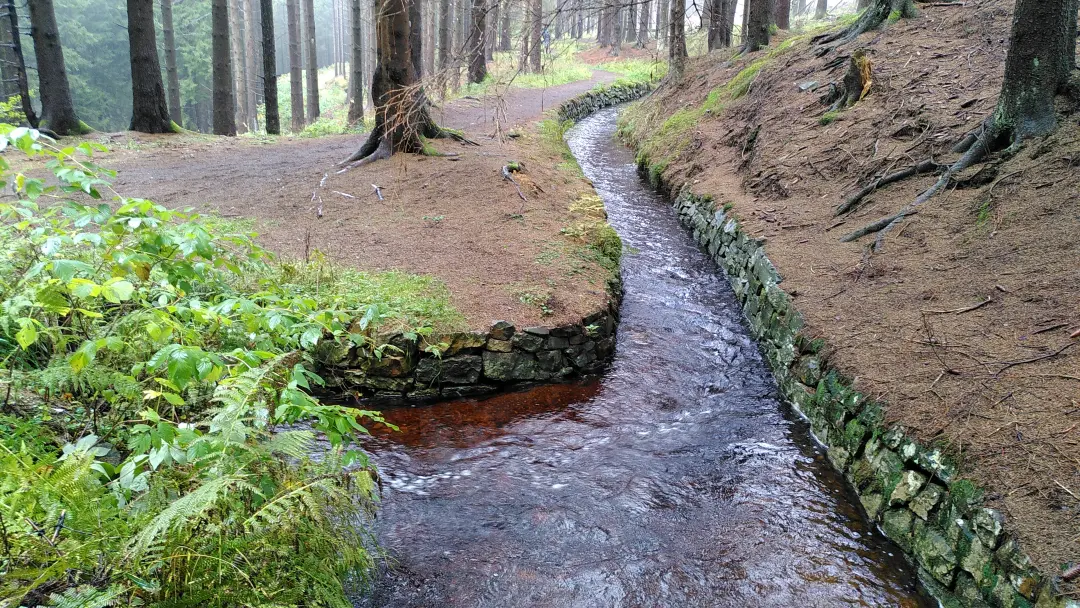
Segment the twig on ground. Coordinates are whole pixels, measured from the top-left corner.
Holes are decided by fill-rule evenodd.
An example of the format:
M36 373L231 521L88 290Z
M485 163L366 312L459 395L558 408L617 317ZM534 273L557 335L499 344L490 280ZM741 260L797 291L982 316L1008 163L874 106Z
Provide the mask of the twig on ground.
M992 298L988 296L985 300L974 305L962 308L950 310L924 310L920 312L931 314L961 314L975 310L993 302Z
M1060 348L1052 353L1041 356L1007 363L997 372L997 376L1006 370L1016 366L1032 363L1056 357L1069 348L1076 345L1076 342L1070 342Z
M527 199L523 193L519 184L513 177L510 170L509 165L504 165L502 168L502 174L504 178L512 183L515 187L519 196L523 200L521 201L527 202Z
M354 199L357 198L353 195L346 193L334 190L332 192L346 198L350 199Z
M379 200L383 202L384 198L382 194L381 189L378 185L372 184L374 195L375 193L378 199Z

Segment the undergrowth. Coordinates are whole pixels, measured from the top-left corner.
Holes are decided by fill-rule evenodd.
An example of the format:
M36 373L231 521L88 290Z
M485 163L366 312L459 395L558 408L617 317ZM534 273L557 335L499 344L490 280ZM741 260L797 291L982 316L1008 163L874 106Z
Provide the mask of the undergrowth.
M354 442L367 431L362 423L383 423L377 412L321 403L310 393L322 383L310 354L321 344L338 343L379 356L395 347L381 342L387 331L399 331L412 340L460 320L443 287L431 279L396 273L363 273L337 268L317 254L303 263L280 262L256 245L244 225L166 209L149 201L119 196L109 184L115 174L94 164L93 154L104 149L88 142L62 150L33 130L0 125L0 146L47 160L50 181L15 172L0 157L0 187L11 192L0 204L0 508L0 605L287 606L350 606L343 587L349 579L363 580L376 558L369 523L375 503L374 469ZM329 447L316 448L320 436Z

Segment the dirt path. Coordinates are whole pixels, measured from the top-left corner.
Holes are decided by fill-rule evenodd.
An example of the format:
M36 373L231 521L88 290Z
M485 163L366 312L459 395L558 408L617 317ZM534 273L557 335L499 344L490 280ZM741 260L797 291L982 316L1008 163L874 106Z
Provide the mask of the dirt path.
M204 144L169 144L168 140L154 139L157 146L149 150L138 150L116 156L112 166L119 172L117 183L126 194L148 198L175 207L202 206L210 201L225 214L242 214L246 208L263 200L280 198L282 192L301 185L306 189L318 182L322 175L361 144L364 136L345 135L306 139L289 139L270 144L244 139L215 140ZM434 114L441 125L463 130L475 139L493 135L497 121L505 128L538 119L546 110L599 84L615 81L618 75L596 69L593 79L566 84L546 89L512 89L501 97L459 98L437 109Z
M224 216L254 219L264 247L296 259L318 249L335 262L367 270L397 270L437 276L449 287L454 304L472 327L483 327L499 318L522 324L577 322L606 303L605 272L583 249L583 245L560 231L582 220L569 210L570 204L592 187L566 166L560 152L527 127L518 129L524 137L504 142L492 135L539 119L546 110L599 84L616 80L615 74L596 70L593 79L541 90L514 89L501 97L455 100L434 112L442 125L464 130L479 146L464 146L448 140L433 142L440 151L459 154L454 159L404 155L336 175L336 163L360 146L364 136L354 135L307 139L282 138L273 143L247 138L187 138L125 134L139 144L123 149L123 140L115 139L102 163L118 171L117 189L127 196L144 197L171 207L213 211ZM512 160L522 163L527 171L519 178L529 201L523 201L513 186L501 177L501 166ZM326 175L318 200L313 201L313 192ZM384 199L375 197L371 184L379 184Z

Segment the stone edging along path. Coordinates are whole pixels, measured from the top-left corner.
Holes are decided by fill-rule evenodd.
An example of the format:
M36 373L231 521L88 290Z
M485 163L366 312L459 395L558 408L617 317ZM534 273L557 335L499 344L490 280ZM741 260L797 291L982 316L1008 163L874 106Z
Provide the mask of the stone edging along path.
M1054 579L1035 569L1015 538L1005 531L1003 514L982 505L983 490L957 475L957 466L938 449L917 444L899 428L887 426L882 405L853 390L851 383L828 365L822 339L812 339L803 333L804 321L781 284L782 278L767 256L763 241L744 233L734 215L717 208L712 197L692 193L688 185L665 184L660 176L652 175L653 185L675 195L673 204L682 223L692 230L695 240L725 272L751 328L785 398L809 421L815 438L826 447L828 459L856 491L867 514L918 569L921 581L945 607L1078 608L1080 604L1057 596ZM562 104L560 118L577 120L596 110L641 97L653 88L649 85L643 90L624 87L617 92L593 91ZM639 172L647 176L649 159L639 157Z
M585 317L578 323L555 327L542 326L518 328L505 321L497 321L486 331L455 332L410 339L401 334L383 336L379 341L393 346L377 356L368 349L340 343L321 342L312 353L326 382L326 391L352 390L377 403L389 405L447 400L495 393L534 383L565 380L600 371L613 357L615 350L615 331L622 288L617 279L608 283L609 305ZM609 85L601 85L562 104L555 112L560 121L583 117L597 110L641 97L653 89L651 84L617 81ZM442 345L438 356L427 350L426 345Z

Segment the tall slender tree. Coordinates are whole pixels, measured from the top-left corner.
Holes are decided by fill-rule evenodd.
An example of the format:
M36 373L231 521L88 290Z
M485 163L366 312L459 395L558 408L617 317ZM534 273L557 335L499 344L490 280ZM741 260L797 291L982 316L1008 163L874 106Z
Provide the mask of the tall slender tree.
M351 92L347 120L350 125L358 124L364 120L364 88L365 84L364 73L364 46L362 0L351 0L351 20L352 40L350 66L351 74L349 84Z
M530 70L534 73L540 73L542 70L542 61L541 57L543 28L543 4L542 0L532 0L531 17L531 36L529 53L530 65Z
M130 130L149 133L167 133L175 130L170 118L157 50L153 4L153 0L127 0L128 33L133 97L133 110Z
M451 0L440 0L439 9L440 14L439 19L438 46L438 69L445 78L446 72L451 68L453 53L452 47L453 35L453 16Z
M177 63L177 55L173 19L173 0L160 0L160 8L166 70L166 78L169 108L171 120L178 125L182 125L182 112L179 77Z
M408 6L410 26L410 47L411 59L418 78L424 78L423 63L423 46L422 13L421 0L407 0Z
M469 64L468 75L469 83L481 83L487 75L485 56L486 36L486 0L472 0L472 25L468 47Z
M636 48L645 48L649 41L649 30L652 5L651 0L645 0L642 4L639 13L639 22L637 31Z
M685 0L670 0L670 16L668 42L669 52L669 69L676 75L681 74L685 66L688 56L685 39Z
M245 111L247 118L247 129L252 132L257 131L257 75L258 69L256 63L256 37L255 26L257 22L255 7L255 0L244 0L242 20L244 33L244 57L245 67L244 71Z
M512 42L511 37L511 19L510 0L500 0L501 10L501 18L498 50L505 52L511 51Z
M307 123L304 110L303 69L300 19L299 0L286 0L287 18L287 25L289 36L290 93L291 117L291 128L294 133L302 131Z
M657 20L656 37L658 45L669 46L670 30L671 0L657 0L658 7L657 14Z
M52 0L36 0L29 4L32 37L37 57L41 105L40 127L49 129L60 135L81 134L88 130L76 114L67 76L65 62L54 12Z
M709 0L709 13L710 17L708 27L707 48L711 51L725 46L723 38L723 30L726 23L727 4L728 0Z
M235 118L235 85L232 73L232 48L230 38L230 24L228 0L212 0L211 11L213 79L213 132L218 135L234 136L237 132Z
M231 69L233 77L234 95L234 109L236 129L239 133L248 132L248 121L246 101L247 89L247 80L245 71L244 50L244 42L240 6L243 0L229 0L229 11L231 58Z
M826 18L828 13L828 0L817 0L816 2L815 19L821 20Z
M313 0L300 0L303 8L304 46L306 66L307 101L307 123L314 123L320 116L319 82L318 73L317 46L314 4Z
M265 126L267 134L276 135L280 134L280 120L278 108L278 97L275 29L273 7L273 0L260 0L262 33L263 89L265 112Z
M773 22L779 29L784 30L790 29L791 0L774 0Z

